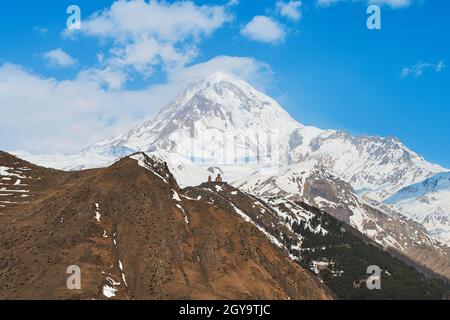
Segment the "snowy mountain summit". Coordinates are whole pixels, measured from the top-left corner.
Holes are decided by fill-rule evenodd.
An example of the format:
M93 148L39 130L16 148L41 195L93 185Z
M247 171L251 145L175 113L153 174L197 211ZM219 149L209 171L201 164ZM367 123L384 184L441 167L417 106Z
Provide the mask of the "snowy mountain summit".
M157 152L177 158L177 162L211 166L240 165L239 174L229 173L234 178L242 178L251 173L263 158L273 162L277 166L287 166L311 160L318 161L339 177L348 182L363 196L370 200L382 201L404 187L423 180L446 170L438 166L429 163L394 138L355 136L335 130L326 130L305 126L295 120L273 99L258 91L246 82L230 74L216 73L191 85L170 104L159 112L153 119L114 139L96 144L83 151L113 157L123 156L138 151ZM241 167L247 165L248 171Z
M255 161L260 151L260 156L267 153L267 139L272 138L277 139L272 143L279 147L278 139L282 139L281 143L286 144L290 135L296 128L301 127L276 101L261 93L239 78L223 73L217 73L205 79L195 82L183 92L170 104L159 112L153 119L138 126L132 130L112 140L99 143L85 150L86 152L99 151L103 154L124 155L137 150L149 152L160 151L178 155L184 160L189 160L201 164L208 163L214 165L233 164L244 161L246 157L249 163Z

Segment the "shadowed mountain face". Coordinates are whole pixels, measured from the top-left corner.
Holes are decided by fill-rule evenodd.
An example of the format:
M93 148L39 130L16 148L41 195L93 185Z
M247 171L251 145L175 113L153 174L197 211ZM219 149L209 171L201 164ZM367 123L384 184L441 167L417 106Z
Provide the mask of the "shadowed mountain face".
M200 197L189 197L180 189L163 161L140 154L123 159L108 168L68 173L41 168L22 161L5 153L0 153L0 165L6 173L0 176L9 189L20 179L30 197L16 199L15 195L8 195L1 210L0 239L0 299L108 299L330 299L331 295L326 287L289 257L285 248L275 245L264 231L237 213L232 206L215 206ZM67 289L67 267L77 265L81 271L81 290Z

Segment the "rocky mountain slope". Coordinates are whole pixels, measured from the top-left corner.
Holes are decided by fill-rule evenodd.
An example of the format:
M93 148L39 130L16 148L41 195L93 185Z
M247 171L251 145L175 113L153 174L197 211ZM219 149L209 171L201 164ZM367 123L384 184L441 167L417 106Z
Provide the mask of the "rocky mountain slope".
M275 197L263 200L224 183L204 183L196 187L180 188L164 161L138 153L122 159L109 167L82 171L64 172L37 167L5 153L1 153L0 164L13 180L22 178L10 176L27 168L30 199L3 207L0 228L0 298L17 299L31 298L84 299L276 299L385 298L440 299L448 297L448 288L441 282L428 279L402 261L387 253L355 230L324 212L300 202ZM389 290L376 292L352 285L367 278L365 263L380 265L387 273L383 283ZM67 268L74 265L81 268L81 290L67 289ZM332 261L334 266L319 270L316 263L322 259ZM358 262L358 268L345 264L352 259Z
M0 151L0 217L12 206L29 203L38 197L41 193L45 192L54 181L66 174L59 171L50 169L45 169Z
M204 183L197 187L187 187L184 192L190 197L206 201L213 206L234 211L266 234L273 244L288 251L291 259L295 261L318 276L335 292L338 298L345 299L416 299L421 298L428 299L449 295L448 286L437 280L426 280L415 268L430 276L439 277L427 268L407 258L397 250L387 250L345 223L340 221L326 212L294 199L290 200L277 196L263 199L247 193L227 184ZM365 283L367 276L367 269L368 265L376 265L383 269L382 279L383 287L382 291L375 291L367 290ZM440 260L444 263L443 270L448 273L450 265L444 260ZM416 286L419 282L420 289Z
M0 229L0 299L251 299L328 299L332 297L326 287L291 259L286 251L273 244L265 234L232 210L211 206L208 202L188 197L180 189L164 162L139 153L124 159L107 168L76 172L63 172L41 168L22 161L5 153L1 153L0 164L7 175L0 174L3 181L15 182L22 178L26 182L28 193L34 196L18 203L9 202L2 209ZM81 270L81 290L69 290L65 284L68 278L67 267L77 265Z
M444 245L430 237L426 229L420 224L393 211L381 210L364 201L353 189L350 185L329 172L327 168L312 161L308 161L294 166L289 166L281 170L282 173L276 176L269 176L256 174L233 183L235 187L255 195L263 199L277 198L296 202L300 201L325 211L334 217L348 224L386 249L397 251L415 261L417 265L423 265L437 273L450 279L450 250L448 246Z

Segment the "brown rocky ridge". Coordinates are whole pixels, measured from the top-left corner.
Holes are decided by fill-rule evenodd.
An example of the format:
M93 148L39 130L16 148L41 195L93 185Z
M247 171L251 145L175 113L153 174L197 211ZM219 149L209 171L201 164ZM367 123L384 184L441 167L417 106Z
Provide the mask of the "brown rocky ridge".
M0 299L230 299L329 299L333 297L328 288L316 277L289 257L287 250L271 240L264 231L239 215L231 203L224 206L211 205L208 199L189 196L187 192L180 189L164 162L141 153L125 158L106 168L72 172L65 172L39 167L19 159L9 154L0 152L0 220ZM81 290L68 290L67 279L72 275L67 273L68 266L79 266L81 273Z

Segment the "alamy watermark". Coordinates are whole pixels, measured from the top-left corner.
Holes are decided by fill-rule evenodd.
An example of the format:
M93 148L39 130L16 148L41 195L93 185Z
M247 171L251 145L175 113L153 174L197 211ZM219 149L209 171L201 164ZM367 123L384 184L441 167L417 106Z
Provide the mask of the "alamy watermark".
M282 155L282 151L280 135L280 130L271 129L251 130L223 130L225 131L213 130L204 131L198 130L194 125L187 130L178 131L171 138L172 143L177 144L177 152L193 163L205 166L255 166L263 175L272 175L277 173L281 165Z
M75 265L72 265L67 268L66 273L70 275L67 279L66 284L67 288L70 290L80 290L81 288L81 270L79 266Z
M71 5L67 8L66 13L70 15L67 19L66 25L68 30L80 30L81 28L81 10L79 6L75 5Z
M367 19L366 25L369 30L381 30L381 6L373 4L368 6L366 13L370 15ZM67 19L67 30L81 30L81 8L77 5L71 5L67 7L66 13L70 15Z
M367 9L366 13L370 15L367 19L366 25L369 30L380 30L381 28L381 10L380 6L376 5L370 5Z
M381 270L380 266L372 265L367 268L367 274L371 274L370 275L366 281L366 285L369 290L381 290Z

